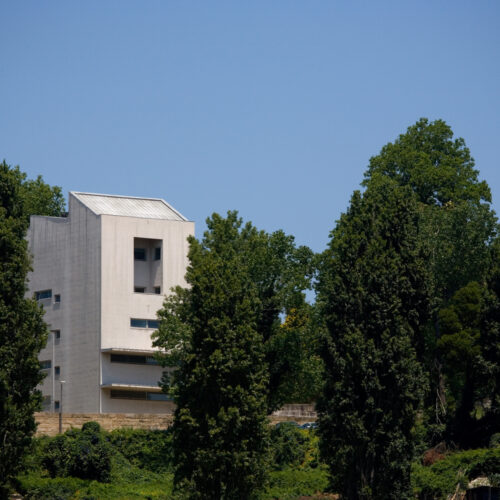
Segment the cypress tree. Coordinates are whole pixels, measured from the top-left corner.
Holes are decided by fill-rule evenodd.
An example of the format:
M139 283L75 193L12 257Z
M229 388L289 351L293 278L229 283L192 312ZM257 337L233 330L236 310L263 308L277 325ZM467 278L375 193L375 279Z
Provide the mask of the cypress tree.
M322 352L326 376L324 393L317 405L322 456L330 468L331 488L347 499L410 499L410 464L413 453L412 431L425 386L425 378L416 354L419 349L419 331L429 315L429 282L417 234L418 205L411 190L386 177L374 175L363 195L357 191L353 194L348 212L343 214L334 230L319 273L318 304L322 311L327 329Z

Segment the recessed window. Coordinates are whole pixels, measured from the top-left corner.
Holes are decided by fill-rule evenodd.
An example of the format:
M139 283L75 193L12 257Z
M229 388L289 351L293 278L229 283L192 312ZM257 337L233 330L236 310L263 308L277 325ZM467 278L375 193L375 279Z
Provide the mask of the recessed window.
M134 328L142 328L157 329L158 327L158 321L156 320L144 319L131 318L130 322L130 326Z
M54 372L56 376L59 376L60 374L60 366L55 366L54 368Z
M61 301L61 295L59 294L55 294L54 297L54 302L56 303L60 303Z
M161 294L161 288L162 287L158 286L154 288L155 294Z
M149 365L158 365L157 360L152 356L127 355L121 354L111 354L111 362L122 363L136 364Z
M54 409L56 410L60 409L60 402L56 400L55 402L54 400Z
M142 261L146 261L146 249L144 248L134 248L134 260Z
M48 370L51 368L52 364L51 365L51 360L43 360L45 361L40 361L40 369L43 370Z
M110 393L111 398L118 399L132 399L139 400L162 401L169 401L171 398L167 395L163 393L149 392L135 391L115 390L111 390Z
M37 301L46 299L50 299L52 296L52 290L43 290L41 291L36 291L35 293L35 297Z
M145 287L136 287L138 286L134 287L134 292L137 293L145 293Z
M154 250L154 260L160 260L161 258L161 247L156 247Z
M51 330L51 333L55 336L53 337L57 340L60 339L61 335L61 334L60 330Z

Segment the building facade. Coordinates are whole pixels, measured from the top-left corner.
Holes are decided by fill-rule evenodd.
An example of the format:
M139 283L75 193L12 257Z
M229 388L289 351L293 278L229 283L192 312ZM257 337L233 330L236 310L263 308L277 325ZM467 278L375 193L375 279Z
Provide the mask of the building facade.
M68 199L69 211L66 217L52 217L32 216L27 238L33 261L33 270L29 276L29 297L34 295L45 310L45 319L51 331L46 347L40 354L41 367L47 374L41 386L45 411L59 411L62 406L63 413L163 413L172 409L172 405L157 385L163 370L156 363L150 334L157 328L156 313L161 308L165 296L174 285L185 285L184 277L187 264L188 236L194 234L194 225L163 200L71 192Z

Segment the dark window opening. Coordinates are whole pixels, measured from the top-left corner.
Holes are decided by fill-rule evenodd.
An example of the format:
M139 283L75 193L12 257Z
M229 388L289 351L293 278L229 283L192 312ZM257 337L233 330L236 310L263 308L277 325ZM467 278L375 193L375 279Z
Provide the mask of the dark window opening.
M138 286L134 287L134 292L137 293L145 293L145 287L136 287Z
M145 319L131 318L130 321L130 326L136 328L142 328L157 329L159 324L160 323L156 320Z
M161 288L162 287L158 286L154 288L155 294L161 294Z
M154 260L160 260L161 258L161 247L156 247L154 250Z
M52 290L42 290L44 291L39 291L35 292L35 296L36 300L39 300L48 299L52 297Z
M158 365L157 360L152 356L129 355L121 354L111 354L111 362L126 363L133 364Z
M61 301L61 295L59 294L55 294L54 297L54 302L56 303L60 303Z
M134 391L116 390L111 390L110 393L111 398L116 399L132 399L139 400L162 401L169 401L171 398L167 395L163 393L149 392Z
M134 260L145 261L146 261L146 249L144 248L134 248Z

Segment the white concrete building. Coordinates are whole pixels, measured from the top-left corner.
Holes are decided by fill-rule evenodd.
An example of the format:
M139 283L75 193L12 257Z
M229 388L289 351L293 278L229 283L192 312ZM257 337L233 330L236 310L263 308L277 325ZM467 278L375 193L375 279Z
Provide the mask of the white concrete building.
M172 407L158 387L162 369L154 361L151 334L156 329L156 313L162 306L164 295L175 285L185 285L184 276L187 264L187 236L194 234L194 225L163 200L72 192L69 196L69 211L67 217L52 217L32 216L28 235L29 246L33 259L33 271L29 277L29 296L35 295L45 310L45 320L50 326L51 334L46 347L40 354L40 361L47 375L41 387L44 398L44 410L59 411L63 390L63 413L163 413Z

